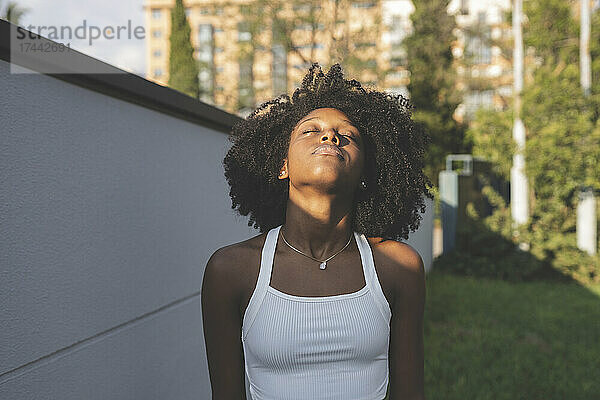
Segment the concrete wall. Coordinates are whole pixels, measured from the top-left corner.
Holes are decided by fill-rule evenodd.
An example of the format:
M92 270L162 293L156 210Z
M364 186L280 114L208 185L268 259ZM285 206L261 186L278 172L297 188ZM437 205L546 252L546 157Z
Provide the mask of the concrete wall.
M414 248L421 256L423 260L426 272L431 271L433 260L433 231L435 211L434 208L434 201L428 198L425 198L425 202L426 208L425 213L421 214L422 219L419 227L416 231L411 233L405 242Z
M10 75L8 62L0 60L0 113L2 117L0 145L0 399L209 399L210 391L203 338L199 292L205 263L214 249L258 233L232 214L221 162L228 144L226 134L40 74Z

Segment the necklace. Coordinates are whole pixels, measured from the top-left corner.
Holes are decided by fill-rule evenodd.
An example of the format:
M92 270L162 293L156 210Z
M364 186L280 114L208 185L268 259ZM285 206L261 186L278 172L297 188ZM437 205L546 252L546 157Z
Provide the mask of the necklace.
M350 244L352 238L351 234L350 237L348 241L344 247L331 256L324 260L319 260L311 256L306 254L294 247L286 240L284 234L283 236L283 232L281 232L282 238L286 245L287 245L293 250L304 256L309 258L320 263L320 269L323 270L326 268L326 263L340 253Z

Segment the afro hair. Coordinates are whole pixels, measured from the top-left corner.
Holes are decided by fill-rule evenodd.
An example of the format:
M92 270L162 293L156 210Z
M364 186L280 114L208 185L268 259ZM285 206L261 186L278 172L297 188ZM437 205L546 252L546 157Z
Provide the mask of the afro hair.
M365 146L365 171L367 190L357 192L352 221L354 231L369 237L378 237L395 240L407 239L409 232L417 229L421 219L420 213L425 212L424 196L434 199L429 189L433 184L423 172L425 149L431 139L411 118L412 104L400 94L390 94L364 87L357 81L344 79L341 66L335 63L325 75L318 63L313 63L303 80L301 86L294 91L292 98L284 94L262 104L248 116L233 127L230 138L232 144L223 161L226 179L229 184L232 206L241 216L249 216L248 225L265 232L284 223L288 195L289 181L277 178L287 154L291 132L299 120L312 111L319 108L335 108L346 114L362 135Z

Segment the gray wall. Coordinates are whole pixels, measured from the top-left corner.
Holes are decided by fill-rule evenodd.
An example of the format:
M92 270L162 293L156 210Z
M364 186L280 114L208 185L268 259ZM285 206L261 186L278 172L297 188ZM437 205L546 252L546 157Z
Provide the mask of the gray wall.
M433 236L434 214L435 211L434 206L434 201L426 197L425 196L424 201L426 206L425 213L421 214L421 220L419 228L415 231L410 233L408 240L404 241L418 251L424 263L425 271L427 272L431 271L433 260Z
M210 392L203 337L199 294L205 262L216 248L257 234L232 213L221 163L228 142L225 134L41 74L10 75L8 62L0 61L0 223L0 399L207 399Z

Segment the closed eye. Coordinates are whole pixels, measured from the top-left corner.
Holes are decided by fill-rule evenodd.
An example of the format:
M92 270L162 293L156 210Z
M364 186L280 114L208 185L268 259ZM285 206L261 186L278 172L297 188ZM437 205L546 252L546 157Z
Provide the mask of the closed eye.
M351 139L354 142L358 142L358 140L356 136L353 135L355 134L349 133L339 133L338 135ZM302 132L302 134L314 133L318 133L321 131L317 130L312 129L314 130L307 130Z
M360 143L358 141L358 137L351 133L346 133L348 134L339 134L342 136L346 138L351 140L356 143Z

